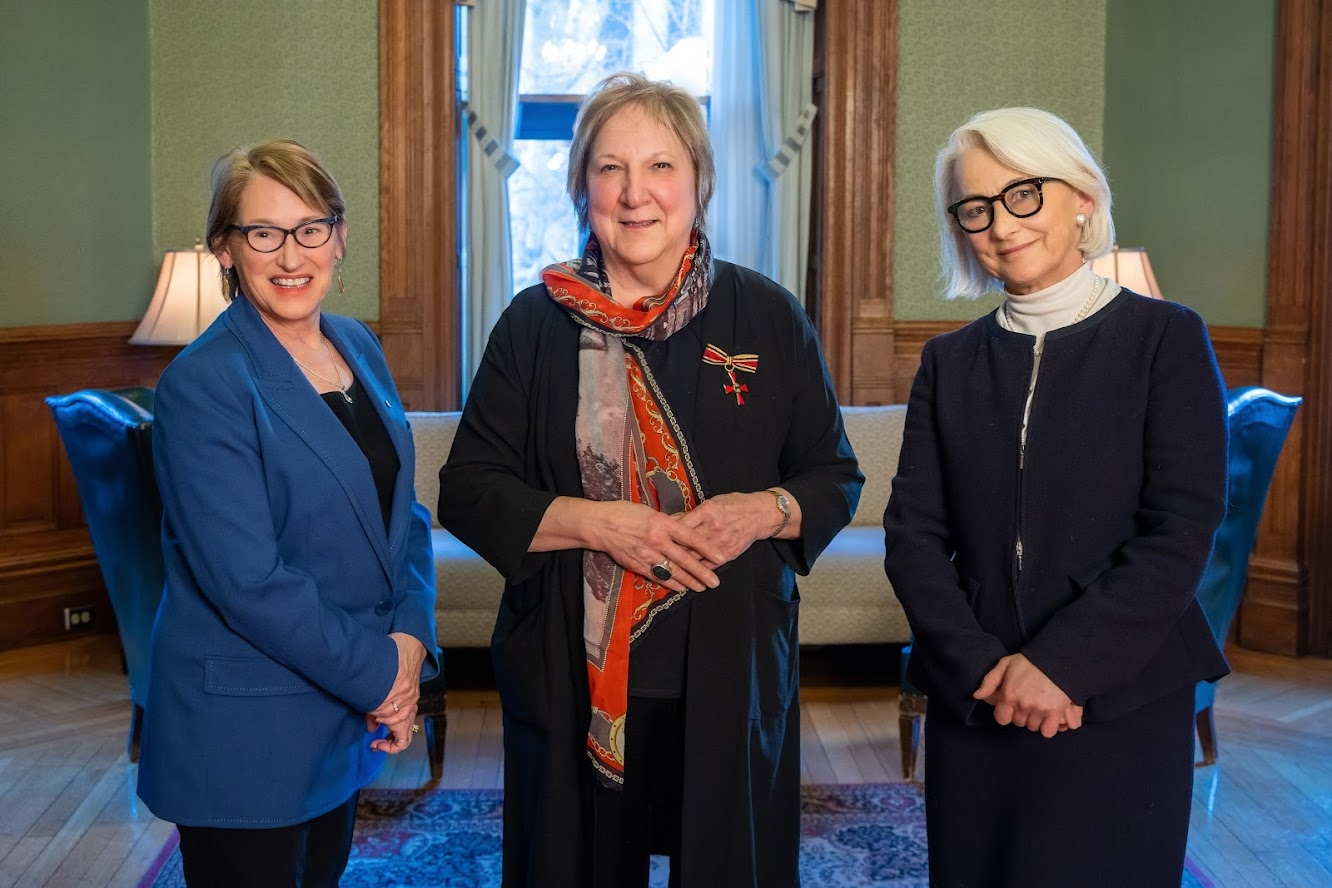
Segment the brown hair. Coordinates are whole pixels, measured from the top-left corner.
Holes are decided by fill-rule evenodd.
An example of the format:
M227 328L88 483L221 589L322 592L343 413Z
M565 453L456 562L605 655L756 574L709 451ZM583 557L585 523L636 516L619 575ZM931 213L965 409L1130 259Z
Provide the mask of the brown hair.
M712 148L704 116L698 100L686 91L669 83L653 81L638 73L622 72L609 76L596 85L584 100L577 115L568 161L567 190L576 211L580 228L589 231L587 169L588 159L596 138L604 124L619 111L632 106L640 108L647 116L663 125L679 139L689 154L694 166L696 178L696 224L702 229L705 223L706 209L715 187L715 167Z
M215 162L211 173L212 195L207 221L206 238L209 249L216 254L230 233L227 227L237 223L241 198L248 184L257 176L266 176L291 190L306 204L329 216L336 216L339 221L345 220L346 204L341 190L331 174L312 152L297 142L286 139L272 139L252 146L235 148L222 156ZM239 285L238 272L233 268L223 268L223 294L229 302Z

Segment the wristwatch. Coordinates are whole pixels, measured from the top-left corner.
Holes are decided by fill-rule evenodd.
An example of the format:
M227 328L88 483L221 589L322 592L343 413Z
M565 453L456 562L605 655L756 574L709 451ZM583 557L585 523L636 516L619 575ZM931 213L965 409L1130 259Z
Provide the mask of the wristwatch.
M791 506L790 501L786 495L780 491L770 488L765 491L773 495L776 501L776 504L782 514L781 524L771 536L775 537L785 530L791 518Z

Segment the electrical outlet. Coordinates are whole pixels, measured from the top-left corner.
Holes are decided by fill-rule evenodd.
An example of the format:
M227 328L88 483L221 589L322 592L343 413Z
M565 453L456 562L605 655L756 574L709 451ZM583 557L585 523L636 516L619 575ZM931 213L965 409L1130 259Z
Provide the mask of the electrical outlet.
M66 631L85 631L93 628L95 621L95 608L92 604L83 606L71 607L64 608L64 627Z

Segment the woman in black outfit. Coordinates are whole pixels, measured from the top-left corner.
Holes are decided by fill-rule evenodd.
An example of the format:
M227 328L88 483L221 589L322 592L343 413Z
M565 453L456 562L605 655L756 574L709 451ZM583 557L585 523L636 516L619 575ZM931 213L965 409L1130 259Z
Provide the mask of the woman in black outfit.
M932 884L944 886L1178 886L1181 878L1190 812L1194 685L1229 671L1194 595L1225 507L1226 451L1224 392L1205 327L1198 315L1181 305L1145 298L1094 274L1087 262L1112 246L1111 199L1104 174L1077 134L1061 119L1037 109L1012 108L982 113L955 131L937 160L936 186L947 295L973 298L993 289L1005 295L999 310L926 344L910 398L899 468L885 515L886 570L917 637L908 678L929 694L925 781Z

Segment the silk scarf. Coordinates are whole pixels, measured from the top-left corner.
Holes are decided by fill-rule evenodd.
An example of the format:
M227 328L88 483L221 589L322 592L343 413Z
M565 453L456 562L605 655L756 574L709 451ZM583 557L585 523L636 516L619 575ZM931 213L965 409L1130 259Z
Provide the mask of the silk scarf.
M665 292L623 307L613 300L598 241L592 234L580 259L549 265L541 275L550 296L580 324L578 402L575 428L577 452L585 498L596 501L630 501L672 514L696 507L702 494L682 431L633 338L662 341L685 326L706 304L710 279L711 254L707 239L696 227L672 283ZM583 551L584 637L591 703L586 749L600 781L610 788L623 788L630 647L649 630L654 617L683 597L648 577L625 569L603 551Z

